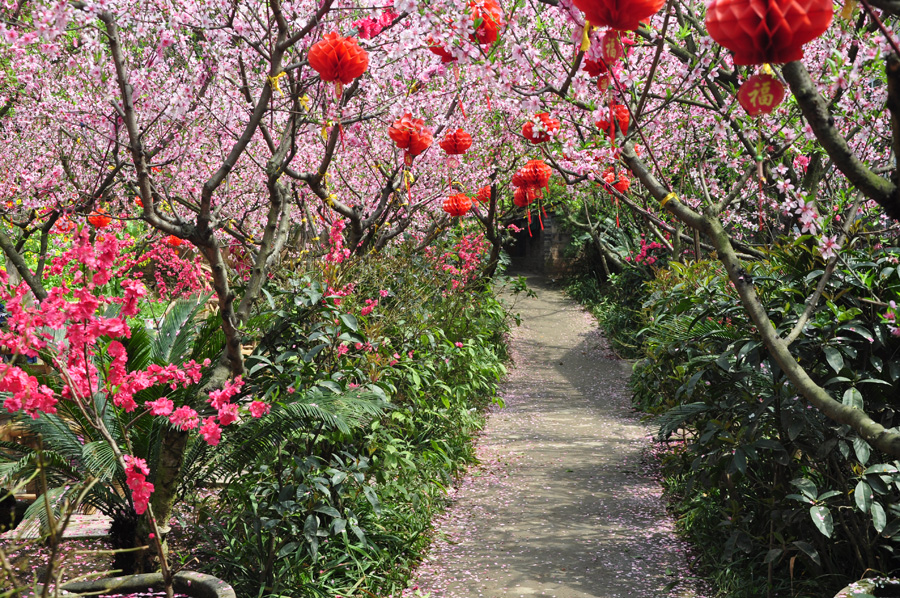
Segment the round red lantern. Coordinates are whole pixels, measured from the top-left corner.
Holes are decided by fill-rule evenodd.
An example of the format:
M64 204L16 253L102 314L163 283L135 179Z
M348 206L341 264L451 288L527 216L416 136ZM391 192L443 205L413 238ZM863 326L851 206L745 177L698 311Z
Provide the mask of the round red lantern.
M105 212L102 208L98 208L97 211L88 216L88 222L92 225L97 228L104 228L109 225L112 221L111 217L107 216Z
M460 217L466 214L470 209L472 205L471 199L463 193L458 193L447 198L443 203L443 210L454 217Z
M737 97L740 104L750 116L754 116L771 113L783 100L785 92L783 85L774 77L768 74L758 74L751 77L741 85Z
M170 235L165 239L165 243L172 247L177 247L183 244L183 240L175 235Z
M515 206L522 208L527 207L533 200L529 196L525 187L518 187L514 190L513 201Z
M707 9L706 24L710 36L718 43L734 53L734 64L741 65L772 63L784 63L801 59L803 55L802 45L820 36L830 25L833 13L832 0L712 0Z
M476 197L476 201L484 204L489 203L492 196L492 190L490 186L485 186L480 188L478 192Z
M406 165L411 165L414 157L426 150L433 143L433 136L431 130L425 127L423 119L413 119L410 113L406 113L388 128L388 133L399 149L405 150L404 160Z
M311 47L308 54L309 65L319 74L322 81L329 82L337 82L346 85L362 75L368 69L368 53L359 46L356 39L351 37L341 37L336 31L326 35L318 42Z
M583 12L587 21L593 26L603 26L619 30L635 30L639 28L641 23L660 10L665 3L665 0L573 0L573 4Z
M532 199L536 197L542 197L542 188L549 188L549 179L552 173L552 169L545 163L541 160L531 160L524 165L519 171L521 174L522 187L526 188L528 194Z
M502 10L496 0L473 0L468 4L471 11L473 24L475 25L475 33L469 37L480 44L492 44L496 42L499 37L499 31L501 26Z
M627 107L621 104L613 104L610 108L610 120L600 120L595 123L598 128L606 132L611 139L615 138L616 132L615 123L623 135L627 133L630 122L630 114Z
M472 137L462 129L459 128L454 131L447 134L439 144L442 149L449 155L463 155L472 145Z
M528 121L523 127L522 132L523 136L533 144L539 144L550 140L550 135L559 130L561 121L551 118L548 113L540 113L535 115L535 119L539 122Z

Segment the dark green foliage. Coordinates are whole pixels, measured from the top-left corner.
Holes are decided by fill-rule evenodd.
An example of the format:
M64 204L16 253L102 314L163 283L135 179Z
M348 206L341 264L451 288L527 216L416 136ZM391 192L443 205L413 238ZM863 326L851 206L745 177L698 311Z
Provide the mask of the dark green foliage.
M247 359L249 392L274 403L271 414L227 431L201 479L219 478L225 484L206 528L211 555L210 571L232 583L240 596L326 596L356 594L389 595L402 589L428 541L431 517L445 504L445 489L474 458L471 440L483 423L482 409L496 399L496 384L504 373L502 342L508 315L488 288L453 291L451 276L420 255L400 253L389 259L371 255L362 265L331 272L329 285L307 276L281 282L282 290L272 290L257 351ZM339 287L341 280L355 281L354 293L337 301L325 289ZM376 309L363 316L366 298L380 301Z
M714 261L687 265L672 263L641 288L643 305L639 312L643 358L635 363L632 384L635 406L658 417L659 439L668 445L663 462L666 486L678 516L680 528L698 547L700 565L726 596L740 598L764 596L826 596L869 571L887 575L896 574L900 563L900 464L873 450L846 427L834 424L800 398L765 351L724 272ZM896 366L900 341L882 320L876 297L894 295L899 284L896 251L882 251L875 260L848 256L827 285L819 307L790 349L812 377L840 400L863 407L887 427L898 425L900 367ZM753 264L750 271L771 318L784 336L792 329L824 271L809 269L815 258L801 242L774 252L770 261ZM634 284L620 292L635 293Z

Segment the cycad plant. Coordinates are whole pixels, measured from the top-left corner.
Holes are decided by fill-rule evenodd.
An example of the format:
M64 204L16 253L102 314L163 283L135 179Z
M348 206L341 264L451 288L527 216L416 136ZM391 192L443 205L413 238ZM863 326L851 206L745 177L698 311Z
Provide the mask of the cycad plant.
M26 518L37 518L46 529L48 519L47 504L55 511L62 505L73 500L85 482L94 481L82 503L112 518L110 534L114 548L129 548L134 546L138 521L125 473L110 443L94 420L99 417L117 445L130 447L130 453L146 460L153 472L156 465L163 428L167 423L159 418L143 417L147 412L142 409L127 413L113 407L105 394L96 393L89 414L78 401L59 401L55 414L43 413L34 418L20 412L13 421L23 433L25 442L0 442L0 486L10 486L33 475L38 467L39 445L47 482L46 498L40 496L26 512ZM221 347L220 335L200 321L206 297L195 296L173 302L159 319L146 326L134 326L130 338L123 340L128 356L127 371L143 370L153 365L179 364L191 359L199 361L215 355ZM134 395L138 405L166 396L182 404L189 404L199 385L173 390L167 386L157 385ZM119 553L113 567L128 571L134 568L133 553ZM108 365L104 356L98 354L96 366L101 369ZM52 387L60 382L47 375L42 382Z

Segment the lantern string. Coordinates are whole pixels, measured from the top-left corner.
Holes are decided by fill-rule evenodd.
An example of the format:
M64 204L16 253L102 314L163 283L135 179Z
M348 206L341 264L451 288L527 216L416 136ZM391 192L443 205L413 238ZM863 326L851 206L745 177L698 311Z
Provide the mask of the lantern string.
M764 227L763 218L764 184L765 177L763 163L763 144L762 117L757 115L757 154L755 157L757 164L757 170L759 183L758 204L759 229L761 232Z

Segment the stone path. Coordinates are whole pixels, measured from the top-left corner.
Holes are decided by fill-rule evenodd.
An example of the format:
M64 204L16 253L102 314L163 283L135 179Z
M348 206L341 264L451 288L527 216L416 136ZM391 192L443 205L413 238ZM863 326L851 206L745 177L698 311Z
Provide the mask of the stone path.
M538 292L538 298L519 298L514 310L522 315L522 325L513 332L512 349L515 366L501 390L507 406L492 413L478 447L480 462L453 492L453 505L437 524L436 540L407 595L440 598L488 598L542 596L561 598L610 598L697 597L687 578L684 547L674 536L672 523L661 502L661 489L645 457L653 433L631 412L626 382L631 367L612 356L591 315L540 278L531 278L528 284Z

